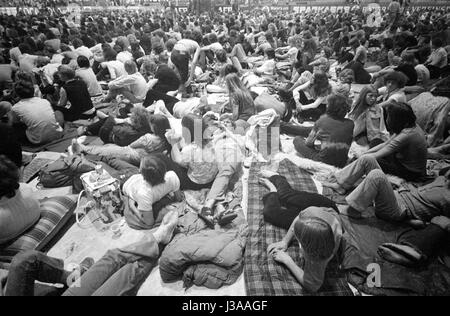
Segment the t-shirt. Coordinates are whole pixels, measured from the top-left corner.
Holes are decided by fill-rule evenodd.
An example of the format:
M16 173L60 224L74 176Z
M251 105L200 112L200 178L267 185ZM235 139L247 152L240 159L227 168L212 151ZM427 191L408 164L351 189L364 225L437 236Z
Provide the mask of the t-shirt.
M394 154L398 162L406 169L410 172L417 175L419 177L426 175L427 153L427 142L423 130L418 126L405 129L387 144L388 154Z
M161 138L153 134L148 133L144 135L137 140L128 146L131 150L135 150L136 153L142 158L150 154L157 152L162 152L167 149L166 144Z
M167 195L173 193L177 192L180 188L180 181L174 171L168 171L165 176L165 182L161 184L154 186L145 181L142 175L138 174L133 176L124 184L123 189L124 194L134 201L136 202L138 210L143 211L152 211L153 204L157 202Z
M316 141L321 141L319 156L322 162L333 165L337 167L343 167L346 165L348 158L348 153L353 140L353 136L354 124L352 120L347 119L337 120L325 114L317 121L311 133L308 138L308 144L312 145Z
M114 61L110 61L102 63L108 68L111 78L111 79L115 79L122 76L127 75L127 73L122 62L115 60Z
M193 143L184 147L181 152L181 165L188 169L188 176L194 183L201 184L207 184L213 182L215 178L218 173L218 166L214 150L212 146L208 144L202 148Z
M22 100L13 106L12 111L19 119L23 123L27 126L26 134L29 141L36 145L50 142L60 138L63 134L63 130L56 120L55 115L50 103L46 100L36 97Z
M170 91L174 91L178 89L180 84L180 80L175 71L165 64L161 64L158 68L156 72L155 77L158 81L156 85L153 88L153 89L162 93L166 93Z
M0 199L0 245L19 236L23 233L38 221L40 217L40 208L39 201L33 197L33 192L31 187L25 184L20 184L20 188L16 191L16 195L12 198L8 198L4 197Z
M335 256L337 254L343 238L344 231L338 214L333 210L327 210L320 208L310 208L303 211L300 216L303 218L319 218L325 221L331 227L335 241L335 245L333 253L328 259L321 261L311 259L304 253L304 281L305 285L310 291L317 292L322 286L325 278L325 274L328 264Z
M409 64L404 64L400 66L399 66L393 70L401 72L407 76L409 80L408 81L406 84L406 86L413 86L417 84L417 81L418 77L417 72L414 66Z
M81 68L76 71L76 76L83 80L87 86L89 93L91 97L102 95L103 91L101 86L97 80L96 76L91 68Z
M136 73L129 75L122 76L114 80L109 83L109 88L115 88L117 89L124 88L132 92L135 97L139 99L144 99L148 89L147 87L147 83L141 73L137 72Z

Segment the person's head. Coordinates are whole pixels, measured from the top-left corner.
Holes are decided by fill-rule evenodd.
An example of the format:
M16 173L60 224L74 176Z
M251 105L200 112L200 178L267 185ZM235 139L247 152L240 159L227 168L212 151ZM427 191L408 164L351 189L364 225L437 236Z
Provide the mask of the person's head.
M343 120L347 114L349 110L349 101L347 97L343 95L339 94L332 94L328 97L327 101L328 101L326 112L327 115L337 120Z
M328 77L326 73L322 71L319 71L315 72L311 80L312 80L312 85L314 90L316 94L316 96L324 96L328 95L331 90L331 86L330 86Z
M104 57L105 61L112 61L116 60L117 54L117 52L113 49L110 47L106 47L106 48L103 52Z
M149 112L143 107L142 107L137 106L132 108L131 112L130 121L131 119L131 124L135 130L139 131L139 132L147 134L152 132L152 129L150 125L150 119Z
M228 64L225 64L221 69L219 73L219 75L221 78L225 78L227 75L232 74L238 74L238 71L236 67L232 65Z
M80 68L90 68L90 63L88 58L84 56L79 56L77 59L77 63Z
M385 80L386 86L388 90L390 92L395 90L404 88L408 80L407 76L401 72L397 71L395 71L386 75Z
M166 116L155 114L150 117L150 127L153 134L163 139L167 139L165 137L165 133L172 128L169 121Z
M4 155L0 155L0 199L7 198L13 198L20 186L19 182L20 178L20 174L19 169L11 160Z
M356 48L360 46L361 45L360 41L356 38L354 38L350 40L349 44L352 48Z
M303 42L303 49L305 52L309 52L313 54L315 54L317 49L317 45L313 38L309 38L311 39L305 39Z
M148 60L145 60L141 66L141 73L145 76L149 76L147 77L154 76L157 70L157 64L152 61Z
M226 51L222 49L222 50L217 51L216 53L216 57L219 62L222 63L222 64L227 62L227 55Z
M333 53L332 49L328 47L323 47L323 49L321 51L321 56L327 58L325 59L330 59Z
M295 222L294 229L294 233L304 252L305 257L313 261L323 261L332 257L335 247L336 247L335 240L332 228L325 220L319 217L313 217L306 215L311 209L317 209L317 207L311 207L300 214L299 219Z
M76 49L83 46L83 41L81 39L77 38L75 38L72 42L73 47Z
M164 161L158 157L153 155L149 155L151 156L147 156L141 160L140 168L140 172L146 182L152 186L156 186L165 182L165 176L167 171L167 167Z
M124 64L125 71L130 75L134 74L138 72L138 70L137 66L135 62L131 60L127 60Z
M24 54L32 54L32 50L30 46L28 44L22 43L18 45L18 47L21 53Z
M204 124L201 116L194 114L190 113L183 117L181 124L183 128L183 138L187 144L194 143L202 147L205 142L203 136L208 124Z
M399 134L403 129L407 128L411 128L415 127L416 123L416 116L413 110L409 104L392 101L387 105L385 109L386 113L386 126L388 131L393 134Z
M16 81L14 88L14 90L17 96L21 99L26 99L33 98L35 93L34 85L32 80L24 80L23 79Z
M356 101L355 102L354 107L350 115L352 119L356 119L367 109L375 105L377 101L378 95L378 91L374 86L368 85L363 88L360 93Z
M177 40L175 39L169 39L165 44L166 48L168 52L172 52L172 51L174 47L177 42Z
M58 68L58 71L61 82L66 82L75 78L75 71L70 67L66 65L63 65Z
M392 38L385 38L384 40L383 38L382 44L383 48L388 51L393 49L394 47L394 42Z
M416 61L415 55L413 53L409 52L403 52L401 55L402 61L403 63L411 65L415 65Z

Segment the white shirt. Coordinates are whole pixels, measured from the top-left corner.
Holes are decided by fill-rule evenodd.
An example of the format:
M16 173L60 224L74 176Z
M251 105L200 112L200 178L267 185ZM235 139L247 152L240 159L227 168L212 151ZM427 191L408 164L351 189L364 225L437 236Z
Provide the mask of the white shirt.
M124 65L122 62L115 60L114 61L110 61L102 63L104 65L108 68L111 78L111 79L115 79L119 77L127 75L126 71L125 70Z
M152 211L153 204L157 202L167 195L173 193L177 192L180 188L180 181L177 175L172 171L168 171L165 176L165 182L156 186L151 186L148 182L144 180L143 176L140 174L132 176L128 181L124 184L123 189L124 194L137 203L139 211Z
M109 87L118 89L123 88L129 89L137 98L143 100L146 96L148 90L148 86L146 81L144 77L143 77L141 73L137 72L137 73L129 75L122 76L114 80L109 83Z
M89 93L91 97L102 95L103 91L100 84L99 84L95 75L92 69L90 68L81 68L76 71L76 76L83 80L86 84L88 88Z
M131 61L133 60L133 56L130 52L126 51L125 52L121 52L116 56L116 60L121 62L124 63L127 61Z

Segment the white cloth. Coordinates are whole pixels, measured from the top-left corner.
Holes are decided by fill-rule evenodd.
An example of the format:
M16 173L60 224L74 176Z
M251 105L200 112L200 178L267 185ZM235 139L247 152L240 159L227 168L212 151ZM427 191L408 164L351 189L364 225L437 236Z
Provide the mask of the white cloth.
M78 77L85 82L88 88L89 93L91 97L102 95L103 91L101 86L97 80L96 76L91 68L81 68L76 71L76 76Z
M136 98L143 100L146 96L148 89L147 83L141 73L137 72L137 73L129 75L122 76L114 80L109 83L109 88L117 89L124 88L129 90L133 93Z
M161 184L154 186L150 185L147 181L146 182L141 174L132 176L128 181L124 184L123 189L124 194L137 203L137 207L139 211L144 211L148 212L153 210L152 208L153 204L161 200L165 196L169 194L177 192L180 188L180 182L178 176L172 171L168 171L165 176L165 182Z

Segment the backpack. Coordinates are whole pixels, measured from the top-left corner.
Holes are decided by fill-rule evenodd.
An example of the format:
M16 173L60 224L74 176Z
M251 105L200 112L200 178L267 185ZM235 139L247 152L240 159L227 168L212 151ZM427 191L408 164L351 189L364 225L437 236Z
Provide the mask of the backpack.
M39 174L39 183L46 188L58 188L68 186L74 186L75 191L79 191L82 187L79 177L80 175L95 169L96 164L81 156L70 156L72 157L61 158L43 167Z

